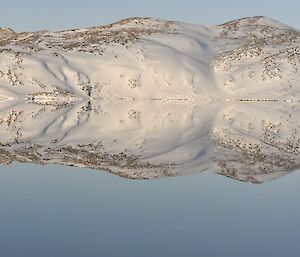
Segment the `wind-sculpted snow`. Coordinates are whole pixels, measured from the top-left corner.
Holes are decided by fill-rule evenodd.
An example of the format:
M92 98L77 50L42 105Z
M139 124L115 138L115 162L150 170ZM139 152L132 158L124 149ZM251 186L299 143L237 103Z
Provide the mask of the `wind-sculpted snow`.
M262 17L254 17L234 21L216 26L203 26L145 18L126 19L106 26L59 32L16 33L10 29L0 28L0 164L8 164L14 161L44 164L53 163L105 170L128 178L149 179L205 172L218 173L235 179L257 183L269 181L300 168L300 125L298 119L300 112L299 80L300 36L298 31L278 22Z

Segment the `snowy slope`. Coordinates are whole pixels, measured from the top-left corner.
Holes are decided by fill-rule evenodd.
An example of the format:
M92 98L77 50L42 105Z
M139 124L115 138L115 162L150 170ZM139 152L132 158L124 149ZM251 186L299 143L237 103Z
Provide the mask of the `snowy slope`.
M0 28L0 162L5 165L13 161L40 163L58 163L106 170L130 178L156 178L208 171L245 181L265 182L291 172L300 166L299 146L300 142L299 125L300 33L292 28L266 17L250 17L215 26L204 26L146 18L131 18L101 27L55 32L44 31L28 33L18 33L6 28Z

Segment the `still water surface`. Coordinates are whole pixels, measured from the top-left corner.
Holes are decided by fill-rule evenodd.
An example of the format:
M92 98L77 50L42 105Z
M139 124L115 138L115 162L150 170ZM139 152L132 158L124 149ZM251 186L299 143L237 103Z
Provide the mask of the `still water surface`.
M125 179L107 173L85 169L50 165L44 166L15 163L9 166L0 166L0 257L32 257L36 256L51 257L119 257L161 257L203 256L208 257L223 256L227 257L242 256L281 256L298 257L300 253L300 208L299 204L300 186L300 172L296 172L265 184L254 184L235 181L219 175L203 174L147 181Z

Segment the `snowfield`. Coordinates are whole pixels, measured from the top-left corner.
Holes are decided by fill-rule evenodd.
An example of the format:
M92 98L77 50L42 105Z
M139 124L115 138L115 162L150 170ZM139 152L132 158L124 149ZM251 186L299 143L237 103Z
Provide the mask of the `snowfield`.
M104 170L129 178L148 179L205 172L215 172L235 179L257 183L266 182L300 168L299 146L300 142L300 87L300 32L290 27L266 17L250 17L214 26L204 26L147 18L130 18L105 26L57 32L44 31L17 33L7 28L0 28L0 164L8 164L15 161L45 164L54 163Z

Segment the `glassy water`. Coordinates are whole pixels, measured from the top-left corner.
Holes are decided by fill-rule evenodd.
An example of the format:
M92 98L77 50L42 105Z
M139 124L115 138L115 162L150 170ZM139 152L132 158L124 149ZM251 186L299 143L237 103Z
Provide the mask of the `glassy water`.
M298 257L300 253L300 208L298 203L300 176L300 172L296 172L273 181L262 184L244 183L213 174L203 174L153 180L129 180L104 172L85 169L50 165L46 166L13 163L11 166L0 166L0 257L26 257L30 256L57 257L96 257L103 256L142 257L165 256L180 257L184 256L195 257L203 256L208 257L223 256L227 257L242 256L281 256Z

